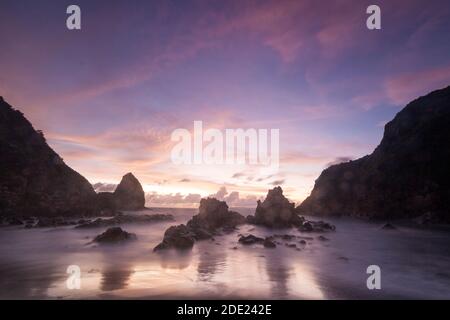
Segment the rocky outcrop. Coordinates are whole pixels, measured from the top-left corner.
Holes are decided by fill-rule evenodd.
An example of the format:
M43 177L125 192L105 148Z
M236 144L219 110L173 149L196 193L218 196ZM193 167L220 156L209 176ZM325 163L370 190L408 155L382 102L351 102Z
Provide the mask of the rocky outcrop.
M181 225L174 227L170 227L166 232L163 241L153 250L158 250L170 248L180 248L180 246L176 245L178 242L183 243L189 242L188 239L199 240L210 239L220 229L223 231L231 231L237 226L246 222L245 217L236 212L230 211L226 202L218 200L214 198L208 198L206 199L201 199L198 214L193 216L187 223L187 225ZM191 246L187 246L182 249L193 247Z
M137 178L131 173L127 173L127 174L123 176L121 181L117 187L114 192L114 199L116 206L118 210L139 210L144 209L145 203L145 194L141 185Z
M99 192L97 195L97 201L100 209L106 213L113 213L119 210L131 210L129 211L141 210L145 208L145 195L142 186L136 177L132 173L128 173L123 176L120 183L116 188L114 192Z
M273 189L269 190L265 200L262 202L258 199L255 215L247 217L247 222L272 228L279 228L295 226L300 226L303 222L303 218L297 215L295 208L295 204L290 202L286 197L284 197L282 188L278 186Z
M137 239L136 235L131 233L129 233L123 230L119 227L111 227L113 228L108 228L105 232L95 237L93 241L96 242L103 244L108 244L119 243L124 242L129 240L133 240Z
M332 166L323 171L317 180L310 196L297 208L301 214L321 215L340 215L369 218L393 219L398 218L414 218L425 214L432 215L437 222L450 222L450 142L450 87L435 91L410 103L386 125L382 141L372 154L356 160Z
M10 215L25 216L86 215L97 213L96 195L91 185L85 178L65 164L62 158L49 147L41 131L36 131L31 124L20 111L14 109L0 97L0 216L6 216Z

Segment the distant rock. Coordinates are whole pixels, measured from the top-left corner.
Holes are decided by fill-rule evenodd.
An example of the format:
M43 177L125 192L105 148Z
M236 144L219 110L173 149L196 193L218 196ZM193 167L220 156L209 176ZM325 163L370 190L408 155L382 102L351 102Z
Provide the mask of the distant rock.
M339 215L376 219L416 218L428 213L433 216L432 220L424 219L434 223L450 223L450 143L450 86L414 100L398 113L393 120L386 124L382 141L372 154L353 161L332 166L324 170L316 182L311 194L297 209L301 214L326 216Z
M144 209L145 205L145 194L141 185L137 178L131 173L126 173L128 174L124 175L121 181L117 187L114 192L114 199L118 210L140 210Z
M154 251L157 251L171 248L184 250L192 248L195 240L194 235L186 225L182 224L180 225L170 227L165 231L163 241L154 248Z
M265 200L262 202L258 200L255 215L247 217L247 222L252 224L263 225L272 228L281 228L295 226L300 226L303 222L303 218L297 215L295 208L295 204L290 202L286 197L284 197L282 188L278 186L273 189L269 190Z
M230 211L225 201L220 201L214 198L208 198L200 200L199 213L193 217L186 225L196 233L196 230L205 231L212 233L220 228L226 228L224 229L234 228L239 225L245 223L245 217L238 213L233 211Z
M129 233L123 230L119 227L111 227L113 228L108 228L105 232L95 237L93 241L95 242L102 243L119 243L130 240L133 240L137 238L135 234Z
M61 157L49 147L42 132L35 130L31 124L20 111L13 109L11 105L0 99L0 207L0 216L28 216L93 215L98 213L95 200L96 195L90 183L81 175L66 165Z
M126 210L130 211L143 210L145 207L145 195L142 186L136 177L132 173L128 173L123 176L120 183L116 188L114 192L99 192L97 195L97 202L99 207L104 215L111 215L120 210Z

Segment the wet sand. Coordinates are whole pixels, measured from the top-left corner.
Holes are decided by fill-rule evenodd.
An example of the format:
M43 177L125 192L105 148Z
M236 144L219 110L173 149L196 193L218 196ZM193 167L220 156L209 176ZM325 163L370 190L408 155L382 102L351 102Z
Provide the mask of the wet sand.
M151 250L161 241L164 231L168 226L185 222L197 211L192 209L154 209L152 213L172 213L177 221L148 224L122 224L123 229L137 234L138 239L127 244L99 246L89 242L106 228L78 229L71 227L28 229L17 227L4 227L0 229L0 299L173 299L222 299L226 298L259 299L393 299L401 298L414 299L450 299L450 233L401 227L397 230L382 230L380 223L370 223L349 219L326 220L336 225L337 231L323 234L330 241L320 241L317 233L302 233L294 229L274 230L248 225L240 226L236 232L215 237L214 241L208 240L197 242L191 252L172 251L155 253ZM238 234L248 234L263 236L275 234L289 234L305 237L306 244L300 244L298 240L284 241L274 249L265 248L260 245L243 246L238 243ZM374 264L381 267L381 290L368 290L366 284L366 267ZM81 290L69 290L66 285L67 276L66 270L69 265L78 265L81 269ZM285 246L286 243L295 243L299 250ZM240 209L241 214L247 215L253 211Z

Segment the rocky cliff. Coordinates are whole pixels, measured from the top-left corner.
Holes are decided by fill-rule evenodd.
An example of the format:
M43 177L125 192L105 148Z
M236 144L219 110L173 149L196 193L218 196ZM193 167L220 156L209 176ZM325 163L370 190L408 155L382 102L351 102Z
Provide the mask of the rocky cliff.
M63 159L48 146L42 132L36 131L20 111L14 109L0 97L0 216L13 215L22 215L47 216L76 214L81 215L95 213L96 209L95 200L96 195L90 183L83 177L64 163Z
M145 195L142 187L140 183L136 177L132 173L128 173L123 176L121 181L117 187L114 192L114 197L116 205L119 210L137 210L144 209L145 201Z
M387 219L394 218L411 218L431 213L441 222L450 222L450 87L433 92L410 103L401 111L385 127L384 135L380 144L372 154L356 160L332 166L323 171L317 180L311 194L297 209L299 213L318 215L345 215L358 217Z

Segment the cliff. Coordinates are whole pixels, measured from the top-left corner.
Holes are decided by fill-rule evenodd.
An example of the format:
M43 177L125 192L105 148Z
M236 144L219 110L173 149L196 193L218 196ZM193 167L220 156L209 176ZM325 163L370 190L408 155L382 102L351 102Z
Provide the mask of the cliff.
M79 214L77 215L96 213L95 199L96 195L91 185L85 178L65 164L62 158L49 147L42 132L35 130L31 124L20 111L14 109L0 97L0 216L13 215L22 215L47 216Z
M398 113L393 120L386 124L382 141L372 154L356 160L332 166L323 171L317 180L310 196L301 203L297 210L300 214L323 215L340 215L370 218L390 219L399 218L412 218L431 213L439 222L450 222L450 86L414 100Z

